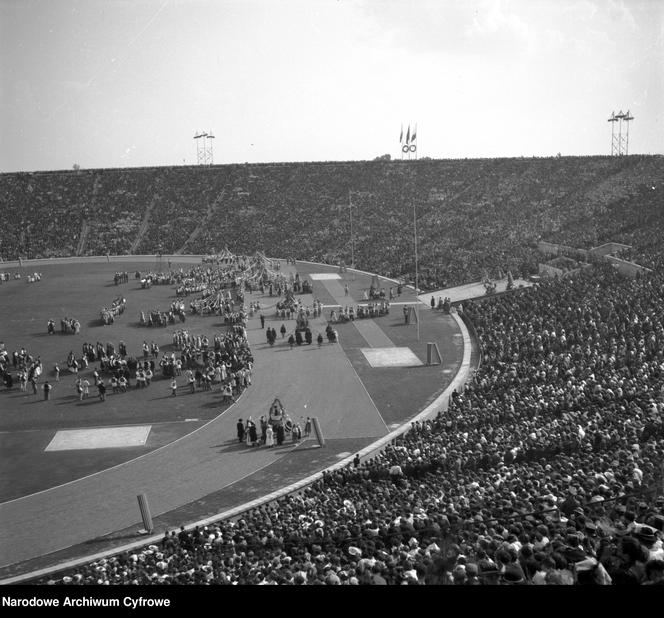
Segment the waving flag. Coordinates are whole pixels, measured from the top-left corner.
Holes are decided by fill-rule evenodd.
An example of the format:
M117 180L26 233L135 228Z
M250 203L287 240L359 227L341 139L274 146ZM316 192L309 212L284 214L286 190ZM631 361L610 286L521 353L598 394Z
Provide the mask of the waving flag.
M411 140L413 143L416 139L417 131L417 125L416 125L412 135Z
M400 140L400 144L403 143L403 125L401 125Z
M406 144L409 144L410 140L410 126L409 124L406 139Z

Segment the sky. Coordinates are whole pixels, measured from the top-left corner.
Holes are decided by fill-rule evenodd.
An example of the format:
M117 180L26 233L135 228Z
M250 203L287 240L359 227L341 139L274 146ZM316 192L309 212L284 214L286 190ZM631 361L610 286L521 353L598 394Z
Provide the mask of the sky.
M178 0L0 0L0 172L109 167L196 165L196 132L211 131L214 163L293 161L367 160L386 154L401 158L400 132L417 123L418 157L459 158L611 154L611 112L631 111L629 153L664 153L664 0Z

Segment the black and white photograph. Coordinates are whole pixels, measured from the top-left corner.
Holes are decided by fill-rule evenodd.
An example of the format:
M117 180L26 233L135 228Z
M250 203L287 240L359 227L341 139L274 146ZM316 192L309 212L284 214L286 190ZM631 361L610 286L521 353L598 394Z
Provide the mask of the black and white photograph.
M196 595L201 586L451 586L467 603L499 587L537 598L536 586L655 586L664 584L664 1L655 0L0 0L0 593L2 608L196 609L196 602L226 598ZM471 597L465 586L483 586L487 592ZM278 605L304 600L288 595Z

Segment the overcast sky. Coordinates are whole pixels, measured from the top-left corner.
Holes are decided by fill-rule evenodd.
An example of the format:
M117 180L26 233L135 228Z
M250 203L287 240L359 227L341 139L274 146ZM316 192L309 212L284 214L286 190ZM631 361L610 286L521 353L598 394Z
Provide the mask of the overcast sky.
M195 131L214 132L214 163L372 159L385 153L400 157L400 125L418 122L418 155L439 158L610 154L611 127L607 120L612 111L629 110L636 119L630 124L630 153L664 153L664 0L229 0L0 0L0 171L85 168L192 164L196 163Z

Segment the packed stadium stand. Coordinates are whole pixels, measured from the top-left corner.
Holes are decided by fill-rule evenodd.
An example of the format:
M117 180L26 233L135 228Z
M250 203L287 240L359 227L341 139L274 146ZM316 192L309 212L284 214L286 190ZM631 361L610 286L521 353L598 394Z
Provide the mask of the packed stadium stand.
M351 262L350 203L352 207L354 259L364 270L414 280L413 234L413 207L417 215L421 287L432 290L511 270L515 276L531 274L537 270L536 242L541 239L588 248L607 241L624 242L647 254L657 242L654 233L662 222L661 200L664 165L661 155L659 156L595 157L396 161L260 164L0 174L0 196L6 221L0 236L0 257L5 259L136 253L211 253L226 246L237 254L250 254L259 246L269 255L289 256L326 263Z
M664 162L661 156L253 165L1 175L0 192L9 224L1 234L3 258L73 255L85 220L90 225L83 254L132 250L205 253L224 247L247 254L260 245L267 254L325 262L350 261L349 196L353 206L356 264L365 270L412 279L412 205L417 208L422 268L429 289L478 280L485 273L535 274L539 263L538 239L589 249L610 241L631 245L623 254L653 271L627 278L603 262L561 278L543 279L534 287L463 303L459 309L474 326L483 361L467 385L435 419L419 423L368 461L329 474L302 491L229 520L194 529L167 531L160 544L110 557L41 579L41 583L99 584L479 585L662 584L664 577Z

